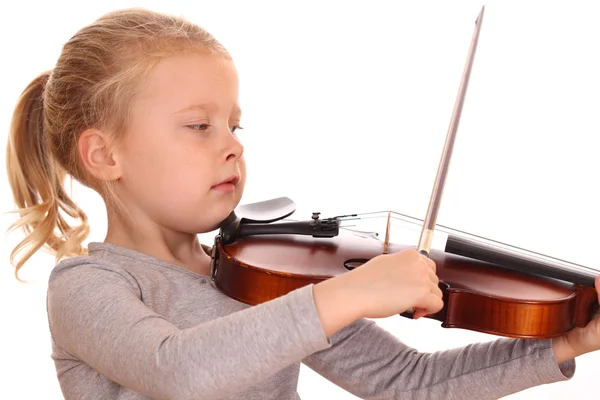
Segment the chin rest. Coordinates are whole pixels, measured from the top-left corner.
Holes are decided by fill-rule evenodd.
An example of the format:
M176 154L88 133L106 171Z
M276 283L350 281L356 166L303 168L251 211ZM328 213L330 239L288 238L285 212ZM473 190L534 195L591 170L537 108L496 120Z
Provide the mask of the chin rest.
M273 222L287 217L294 213L296 209L296 205L294 201L287 197L281 197L272 199L238 206L234 211L235 215L239 218L241 223L252 222Z

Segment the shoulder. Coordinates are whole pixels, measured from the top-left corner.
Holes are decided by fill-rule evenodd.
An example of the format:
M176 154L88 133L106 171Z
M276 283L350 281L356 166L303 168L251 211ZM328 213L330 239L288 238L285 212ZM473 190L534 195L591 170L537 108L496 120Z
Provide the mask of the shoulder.
M128 309L142 301L142 291L136 279L132 276L121 266L111 261L91 256L79 256L63 260L56 265L50 275L47 288L46 305L51 334L54 340L72 328L70 324L87 323L91 320L98 321L108 318L118 309Z
M48 282L48 295L54 295L60 292L68 291L71 295L78 291L84 293L89 292L102 287L124 287L139 295L140 289L136 280L124 267L113 261L101 258L89 256L79 256L66 259L61 261L55 266L50 274Z

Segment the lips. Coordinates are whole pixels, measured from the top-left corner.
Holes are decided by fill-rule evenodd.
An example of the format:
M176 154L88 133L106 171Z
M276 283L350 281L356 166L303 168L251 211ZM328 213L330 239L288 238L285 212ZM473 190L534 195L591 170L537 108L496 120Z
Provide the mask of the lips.
M239 182L240 178L238 175L231 175L231 176L227 178L219 183L213 186L213 188L221 188L226 187L231 185L234 186Z

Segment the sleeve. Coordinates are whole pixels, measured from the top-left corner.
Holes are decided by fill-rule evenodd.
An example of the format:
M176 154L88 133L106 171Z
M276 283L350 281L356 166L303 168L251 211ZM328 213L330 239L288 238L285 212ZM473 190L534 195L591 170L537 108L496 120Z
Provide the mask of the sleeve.
M136 282L127 273L112 270L104 265L82 265L56 273L50 280L47 301L50 330L54 341L64 352L84 362L109 379L154 399L194 399L201 393L204 398L225 397L250 386L314 352L328 347L330 343L322 328L312 296L312 286L307 286L269 302L237 312L188 329L180 329L147 307L140 299L140 292Z
M575 370L575 360L570 360L560 365L556 364L550 340L500 339L494 341L473 344L460 348L431 353L422 353L406 345L370 320L362 319L331 336L331 347L317 352L304 359L303 363L332 382L363 399L411 399L476 399L480 400L495 399L538 385L571 379Z

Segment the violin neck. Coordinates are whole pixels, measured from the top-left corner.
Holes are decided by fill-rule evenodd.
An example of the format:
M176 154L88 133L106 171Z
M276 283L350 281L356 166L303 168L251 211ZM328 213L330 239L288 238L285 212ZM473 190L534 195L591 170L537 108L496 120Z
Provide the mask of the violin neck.
M473 239L453 235L449 235L446 242L445 252L491 263L500 267L523 273L551 278L589 287L594 287L594 279L600 272L594 273L585 267L522 250L508 246L502 247L477 241Z

